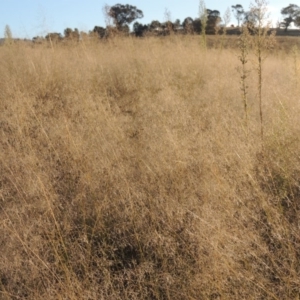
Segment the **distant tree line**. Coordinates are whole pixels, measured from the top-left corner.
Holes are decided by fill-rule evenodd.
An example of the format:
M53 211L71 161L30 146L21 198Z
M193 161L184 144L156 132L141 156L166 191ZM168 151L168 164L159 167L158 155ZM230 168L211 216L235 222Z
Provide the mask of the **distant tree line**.
M238 4L232 6L232 10L235 17L238 23L238 27L242 23L243 25L247 25L250 27L255 27L258 17L259 12L255 8L248 11L245 11L242 5ZM300 27L300 7L295 4L291 4L281 9L281 13L283 17L283 21L278 24L279 27L284 28L286 32L290 26L293 22L294 26Z
M153 20L150 24L143 24L136 21L133 25L133 33L137 36L144 36L145 34L166 35L171 33L194 34L200 34L201 30L202 30L202 26L200 18L196 18L194 19L190 17L186 17L182 22L177 18L174 23L169 20L161 23L157 20ZM205 30L207 34L214 34L220 26L222 20L220 16L220 12L217 10L213 10L207 9L207 22Z
M101 38L105 38L114 34L134 35L137 37L142 37L146 35L168 35L172 33L189 34L200 34L204 26L206 34L213 34L222 31L226 24L222 24L222 19L218 10L212 9L206 9L206 21L205 26L202 25L201 18L186 17L182 22L177 18L173 23L170 19L163 22L155 20L148 24L144 24L137 21L136 20L144 17L143 11L134 6L127 4L117 4L113 6L106 6L105 11L107 19L111 22L105 27L95 26L93 30L88 33L80 32L76 29L66 28L64 31L64 36L59 33L49 33L44 38L52 42L67 40L78 41L82 35L95 36ZM237 22L237 27L246 26L253 31L257 24L258 20L259 12L254 9L246 11L241 4L231 5L232 12ZM300 7L295 4L290 4L289 6L282 8L281 13L284 19L277 25L287 31L292 24L296 26L300 27ZM44 37L34 37L33 40L38 43ZM131 33L129 25L133 23L133 28Z

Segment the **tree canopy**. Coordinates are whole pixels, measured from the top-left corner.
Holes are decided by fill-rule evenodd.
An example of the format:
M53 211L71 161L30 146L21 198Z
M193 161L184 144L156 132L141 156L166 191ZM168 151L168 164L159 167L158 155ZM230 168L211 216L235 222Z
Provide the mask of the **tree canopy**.
M214 32L216 28L217 27L218 27L221 21L222 20L220 16L220 12L217 10L213 10L207 9L207 26L206 30L209 34L209 32Z
M93 30L94 33L97 34L100 38L104 38L106 35L107 34L106 29L100 26L95 26Z
M53 42L55 42L55 43L63 39L62 35L60 34L62 33L58 33L54 32L52 33L48 33L45 37L46 40Z
M66 28L64 31L64 35L66 39L80 40L79 39L80 35L78 30L76 27L73 31L71 28Z
M185 33L192 33L194 31L193 24L194 20L190 17L186 17L188 18L185 18L182 24L183 28Z
M283 22L280 24L284 26L286 31L287 31L288 27L293 23L297 26L299 26L300 24L300 8L298 5L294 4L290 4L290 5L284 8L282 8L281 13L284 17L285 17Z
M127 25L131 23L135 20L143 17L144 16L142 10L137 9L137 7L128 4L124 5L120 4L116 4L116 5L110 7L108 11L108 15L112 18L114 23L116 27L120 28L125 25Z
M239 4L231 6L232 8L232 9L234 16L236 19L238 23L238 27L239 27L242 20L243 20L245 12L243 6Z

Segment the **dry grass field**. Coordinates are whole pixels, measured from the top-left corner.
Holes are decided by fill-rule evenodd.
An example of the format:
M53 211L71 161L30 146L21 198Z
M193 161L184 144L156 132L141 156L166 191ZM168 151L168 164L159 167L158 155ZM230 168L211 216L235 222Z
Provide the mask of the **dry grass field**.
M112 39L104 42L82 41L78 44L44 45L8 45L0 48L0 271L0 299L101 299L105 300L166 299L300 299L300 75L300 53L287 46L284 51L276 48L263 61L262 105L264 137L261 141L255 58L250 50L248 66L248 130L246 126L241 86L239 50L228 45L220 49L217 39L206 51L201 46L200 37L171 36L166 38L126 39Z

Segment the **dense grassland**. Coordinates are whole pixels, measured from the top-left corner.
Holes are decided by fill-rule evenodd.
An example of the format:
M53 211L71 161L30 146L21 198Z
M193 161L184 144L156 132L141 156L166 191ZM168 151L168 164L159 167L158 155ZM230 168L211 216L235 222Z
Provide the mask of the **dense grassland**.
M104 42L82 41L78 44L42 45L7 45L0 48L0 292L0 299L225 299L299 299L300 295L300 75L300 54L291 50L293 37L284 50L273 49L263 63L262 105L264 116L264 145L261 141L255 58L250 50L248 65L248 129L246 128L241 86L239 53L234 36L221 48L217 39L208 42L213 46L204 51L199 37L170 36L165 38L128 39L112 39Z

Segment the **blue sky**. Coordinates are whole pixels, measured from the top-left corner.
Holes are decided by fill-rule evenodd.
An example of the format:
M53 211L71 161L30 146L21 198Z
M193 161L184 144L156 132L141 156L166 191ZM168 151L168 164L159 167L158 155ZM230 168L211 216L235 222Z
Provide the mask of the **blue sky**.
M198 16L199 0L154 0L150 1L144 0L130 0L126 1L118 0L109 0L105 1L97 0L0 0L2 14L0 20L0 37L4 36L4 29L6 24L10 26L13 37L26 38L31 38L37 35L45 35L49 32L58 32L62 33L66 27L77 28L83 31L88 31L93 29L95 25L101 26L105 26L105 19L102 10L105 4L112 6L117 3L126 4L130 4L136 6L144 12L144 18L138 21L146 24L154 20L164 21L164 15L166 8L170 11L172 20L179 19L182 21L187 16L194 18ZM251 2L243 0L234 1L206 0L205 3L207 8L220 10L222 16L226 9L232 5L241 4L247 10ZM294 0L269 0L269 9L274 25L281 16L280 13L281 8L288 6ZM230 23L236 23L233 15Z

